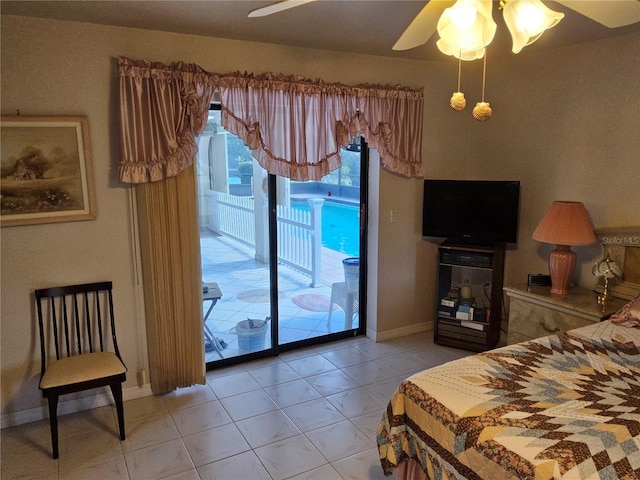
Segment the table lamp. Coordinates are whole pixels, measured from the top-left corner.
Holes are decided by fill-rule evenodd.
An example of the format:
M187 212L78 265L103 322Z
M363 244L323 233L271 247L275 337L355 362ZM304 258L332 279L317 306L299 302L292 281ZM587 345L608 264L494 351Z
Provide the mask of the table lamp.
M568 293L568 286L573 274L576 262L576 256L570 247L591 245L596 242L596 237L586 209L582 202L566 201L554 201L536 228L533 234L533 239L547 243L556 244L556 248L551 252L549 260L549 270L552 284L551 293L564 295Z

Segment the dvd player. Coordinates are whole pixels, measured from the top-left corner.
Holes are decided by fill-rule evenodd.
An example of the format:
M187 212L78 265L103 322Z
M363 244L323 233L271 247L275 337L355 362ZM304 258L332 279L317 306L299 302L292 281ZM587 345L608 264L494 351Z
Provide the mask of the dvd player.
M493 255L489 255L485 253L464 252L450 251L441 252L441 263L464 266L487 268L492 267Z

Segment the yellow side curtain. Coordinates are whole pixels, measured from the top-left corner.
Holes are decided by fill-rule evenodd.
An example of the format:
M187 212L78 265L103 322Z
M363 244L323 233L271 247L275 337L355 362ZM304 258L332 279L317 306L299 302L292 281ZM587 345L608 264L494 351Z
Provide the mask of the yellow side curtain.
M202 309L202 281L196 195L195 168L191 167L176 176L157 182L139 184L135 187L139 214L141 249L145 290L145 303L151 387L154 393L163 393L182 387L205 383L205 372Z
M142 259L151 387L155 394L205 382L202 304L202 282L195 177L193 159L197 149L195 138L206 126L209 105L217 80L196 65L178 63L169 68L156 62L120 60L120 122L122 155L120 165L120 181L136 184Z

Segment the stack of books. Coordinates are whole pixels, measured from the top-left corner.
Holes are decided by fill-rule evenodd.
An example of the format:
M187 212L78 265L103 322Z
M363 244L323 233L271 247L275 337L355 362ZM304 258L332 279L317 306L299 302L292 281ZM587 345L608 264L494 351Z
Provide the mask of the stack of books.
M438 314L444 316L455 317L458 306L458 299L448 296L441 299L440 304L438 310Z
M452 287L447 296L441 299L438 308L438 315L454 318L459 320L484 322L487 321L487 309L483 307L477 307L475 296L473 297L462 299L457 296L457 288Z
M473 316L474 307L470 305L466 304L460 304L456 313L456 319L463 320L468 320L474 317Z
M476 305L475 297L468 297L470 298L460 299L458 309L456 313L456 318L462 320L469 320L473 319L474 309Z

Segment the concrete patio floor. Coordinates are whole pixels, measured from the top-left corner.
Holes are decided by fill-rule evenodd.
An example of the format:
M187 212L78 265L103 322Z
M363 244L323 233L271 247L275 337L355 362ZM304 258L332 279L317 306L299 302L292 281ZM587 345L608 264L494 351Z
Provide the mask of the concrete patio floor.
M249 338L242 330L239 336L234 329L238 323L249 318L263 320L270 315L269 290L269 272L268 265L255 260L253 251L242 244L209 231L201 231L202 274L204 283L217 282L222 294L207 319L206 326L223 347L218 355L215 349L206 352L206 362L233 357L246 353L248 347L252 351L270 347L270 336L268 332L262 336L259 330ZM345 313L340 307L334 306L330 325L327 324L332 283L345 281L342 261L347 255L322 247L322 287L310 287L310 277L284 265L278 265L278 282L279 340L281 344L317 337L345 329ZM358 327L359 316L354 314L353 327ZM204 313L208 311L209 302L204 301Z

